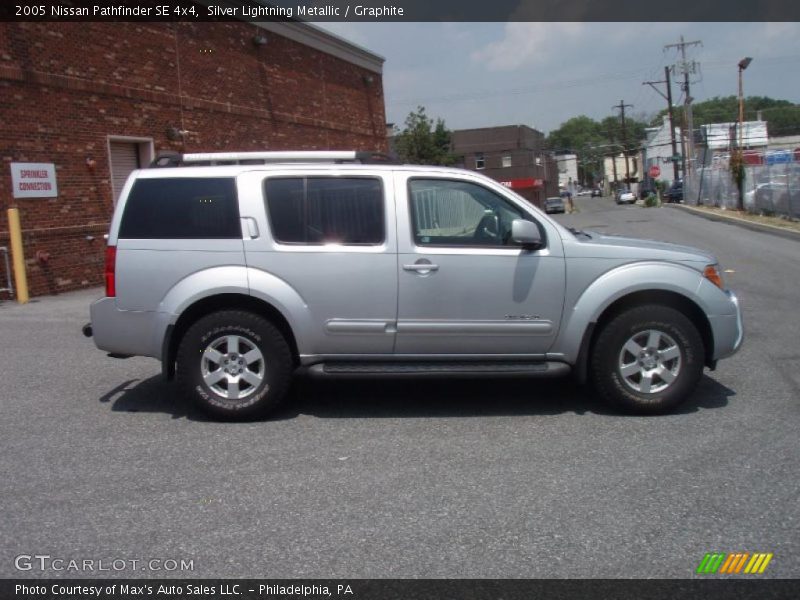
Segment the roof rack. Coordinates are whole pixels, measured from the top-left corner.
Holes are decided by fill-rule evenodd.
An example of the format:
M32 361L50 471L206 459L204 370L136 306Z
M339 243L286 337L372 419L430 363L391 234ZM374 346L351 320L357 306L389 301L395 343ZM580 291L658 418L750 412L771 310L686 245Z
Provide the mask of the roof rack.
M392 159L384 154L365 151L265 151L261 152L231 152L209 153L187 153L167 152L159 153L155 160L150 164L150 168L186 166L245 165L250 164L257 165L277 163L333 163L338 164L356 162L363 164L373 164L377 163L392 164Z

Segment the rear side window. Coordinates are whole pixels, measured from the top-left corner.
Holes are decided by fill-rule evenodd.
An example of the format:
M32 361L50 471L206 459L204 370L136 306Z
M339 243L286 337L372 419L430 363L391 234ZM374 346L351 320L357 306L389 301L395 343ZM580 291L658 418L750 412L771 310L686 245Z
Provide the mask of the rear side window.
M232 239L241 238L241 227L234 178L162 178L158 179L140 179L135 182L126 203L118 237L132 239Z
M383 243L385 236L383 191L381 182L378 178L358 177L296 177L292 178L270 178L265 181L265 194L268 213L274 239L282 243L309 244L313 245L331 243L350 245L375 245Z

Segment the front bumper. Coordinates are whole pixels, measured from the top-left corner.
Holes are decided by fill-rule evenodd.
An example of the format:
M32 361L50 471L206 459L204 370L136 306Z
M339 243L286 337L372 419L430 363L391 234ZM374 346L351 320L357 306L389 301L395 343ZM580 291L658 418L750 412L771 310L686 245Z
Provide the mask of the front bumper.
M744 339L744 330L742 312L739 300L735 293L729 290L725 292L733 309L732 314L716 315L709 318L714 339L714 360L726 358L736 353L740 348Z

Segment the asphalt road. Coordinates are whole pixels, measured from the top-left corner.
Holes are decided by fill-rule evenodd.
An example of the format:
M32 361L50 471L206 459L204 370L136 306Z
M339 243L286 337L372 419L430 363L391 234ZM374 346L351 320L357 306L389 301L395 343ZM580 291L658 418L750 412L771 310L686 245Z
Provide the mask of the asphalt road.
M38 299L24 307L0 301L0 364L2 368L0 442L0 577L118 576L265 577L691 577L706 552L774 552L764 577L800 577L800 490L798 485L800 373L797 314L800 267L798 242L709 221L671 208L616 207L608 198L578 198L580 213L557 218L571 226L697 245L717 253L744 305L747 336L743 350L705 375L697 392L678 414L659 417L618 416L596 403L591 392L568 382L510 381L450 382L297 382L291 405L274 420L228 425L207 421L177 395L173 385L161 382L159 364L149 359L113 360L99 351L78 331L98 290ZM16 571L14 557L38 554L69 560L192 560L193 571L143 571L140 565L116 572Z

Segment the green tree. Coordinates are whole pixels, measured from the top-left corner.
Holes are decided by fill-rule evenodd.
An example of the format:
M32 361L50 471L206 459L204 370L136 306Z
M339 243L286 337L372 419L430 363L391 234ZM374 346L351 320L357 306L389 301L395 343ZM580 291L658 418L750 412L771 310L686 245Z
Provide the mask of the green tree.
M551 131L547 139L548 147L555 152L575 152L579 149L603 143L605 139L600 129L600 125L588 116L583 115L569 119L563 123L555 130Z
M550 133L547 139L548 147L555 152L567 152L576 154L578 158L580 177L584 184L590 184L603 177L603 157L622 151L623 145L631 152L638 148L644 138L647 124L632 118L626 119L626 134L623 139L620 117L611 115L598 122L584 115L569 119Z
M406 119L404 129L398 133L395 139L395 146L398 154L402 161L411 164L442 165L451 165L456 161L450 151L451 143L451 135L442 119L433 120L425 114L425 107L419 106L415 112L411 112Z
M767 123L768 130L770 135L795 135L800 134L800 105L792 103L786 100L781 100L760 96L751 96L744 99L745 112L743 117L747 121L756 120L758 112L761 111L762 117ZM695 128L705 124L718 123L732 123L738 121L738 99L736 96L716 97L692 104L693 124ZM677 125L683 122L683 106L675 109ZM667 109L663 109L653 120L654 125L660 125Z
M599 123L587 116L582 115L570 119L563 123L555 130L551 131L547 139L547 145L552 151L564 153L573 153L578 156L579 170L579 177L585 183L592 183L602 176L602 166L603 144L607 141L602 133Z

